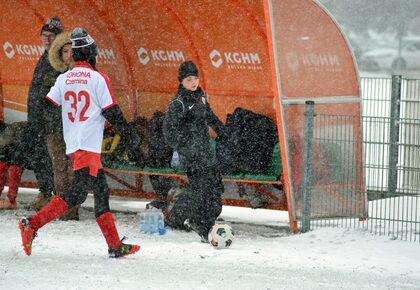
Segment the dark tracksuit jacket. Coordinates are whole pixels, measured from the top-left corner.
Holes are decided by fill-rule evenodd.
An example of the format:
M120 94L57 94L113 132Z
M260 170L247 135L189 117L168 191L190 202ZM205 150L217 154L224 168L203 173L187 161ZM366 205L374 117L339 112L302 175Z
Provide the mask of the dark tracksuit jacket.
M22 142L23 148L19 148L23 152L27 151L28 146L34 148L32 159L32 166L41 192L48 195L54 190L53 181L53 176L52 163L48 153L46 136L45 119L51 112L51 106L45 98L50 89L54 84L55 80L60 73L56 71L49 62L48 57L48 53L45 52L40 58L35 68L29 90L27 103L28 115L28 126L21 138L25 138Z
M223 192L223 186L220 173L218 169L215 153L211 148L210 143L209 126L213 128L218 135L224 134L224 125L213 112L207 101L207 97L200 87L195 92L187 90L180 84L178 92L169 105L165 118L163 126L163 130L166 142L173 150L178 152L182 169L186 171L190 186L190 191L187 197L182 198L187 205L185 209L182 213L174 212L174 215L178 214L183 217L178 221L182 223L184 218L190 218L205 234L211 228L221 211L221 196Z

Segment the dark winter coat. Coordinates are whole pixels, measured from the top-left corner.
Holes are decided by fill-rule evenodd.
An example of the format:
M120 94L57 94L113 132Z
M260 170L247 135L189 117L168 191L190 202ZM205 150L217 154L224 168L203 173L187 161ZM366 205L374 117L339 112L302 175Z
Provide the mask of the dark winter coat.
M179 153L181 165L183 169L200 169L215 165L216 161L214 152L211 148L210 143L209 126L214 129L218 135L224 134L224 125L213 112L207 100L207 96L200 87L195 91L186 90L181 84L178 92L169 105L163 125L163 130L166 142L170 146Z
M40 192L48 196L53 190L53 176L52 163L48 152L47 143L47 135L45 126L46 122L46 118L51 112L51 103L45 97L59 74L51 65L48 59L48 52L45 52L41 57L36 65L29 90L27 107L28 111L28 125L24 131L21 143L17 150L23 154L26 154L31 157L31 162L29 166L33 168ZM27 153L33 150L31 154Z
M28 111L28 121L32 129L35 136L45 136L46 132L45 126L46 120L51 113L51 105L45 98L50 89L54 84L56 79L60 73L55 70L51 65L48 58L48 52L44 52L44 53L39 60L35 68L32 81L29 90L27 107Z

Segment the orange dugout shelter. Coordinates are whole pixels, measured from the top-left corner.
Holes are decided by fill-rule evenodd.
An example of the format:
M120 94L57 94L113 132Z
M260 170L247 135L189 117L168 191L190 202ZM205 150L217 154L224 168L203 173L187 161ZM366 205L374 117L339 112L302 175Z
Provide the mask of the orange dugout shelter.
M0 82L1 118L7 122L25 119L27 92L34 68L43 51L39 35L41 27L50 16L57 15L62 21L66 31L83 26L92 36L99 46L98 69L109 75L116 96L127 118L131 120L139 115L148 118L157 110L165 111L168 104L178 87L177 72L179 64L186 60L193 60L199 67L201 85L208 94L214 111L222 120L237 107L246 108L276 120L279 132L282 161L284 187L292 230L297 231L292 182L293 170L288 151L288 139L297 134L302 134L304 101L315 100L318 112L359 115L360 105L357 71L348 43L333 19L315 0L233 0L191 1L187 0L111 1L78 0L74 1L32 0L4 1L1 6L0 42L2 49L0 53Z

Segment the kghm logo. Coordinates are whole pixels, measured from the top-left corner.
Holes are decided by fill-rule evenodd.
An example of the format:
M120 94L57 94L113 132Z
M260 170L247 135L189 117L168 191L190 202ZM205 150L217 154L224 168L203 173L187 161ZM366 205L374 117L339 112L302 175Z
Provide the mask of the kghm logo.
M334 54L308 53L299 54L293 51L286 54L286 62L289 69L293 71L297 71L301 67L312 70L317 71L328 71L335 72L340 70L340 59L338 55Z
M98 63L104 64L115 65L116 63L116 58L114 53L112 49L108 49L107 48L103 49L98 49Z
M151 60L154 65L159 66L172 66L177 67L179 63L185 62L185 57L183 51L171 50L151 50L149 51L143 47L138 49L137 54L140 64L147 65Z
M262 65L261 67L262 62L260 58L258 53L244 52L221 52L215 49L210 52L209 56L212 64L212 65L217 68L221 67L225 63L229 69L234 69L255 70L262 70Z
M210 59L214 67L218 68L223 64L223 60L221 55L220 52L214 49L210 54Z
M146 65L150 60L150 58L149 57L146 49L142 47L143 48L140 48L137 52L138 57L141 64Z
M12 45L8 42L6 42L5 44L4 42L3 48L6 55L10 60L15 54L15 52Z
M298 56L297 54L293 52L290 52L286 54L286 62L288 66L292 71L296 71L299 67L299 61Z
M16 56L21 60L31 60L29 61L35 60L44 53L44 48L41 46L35 45L31 45L17 44L13 46L10 42L6 41L3 45L3 49L6 56L10 59L11 59Z

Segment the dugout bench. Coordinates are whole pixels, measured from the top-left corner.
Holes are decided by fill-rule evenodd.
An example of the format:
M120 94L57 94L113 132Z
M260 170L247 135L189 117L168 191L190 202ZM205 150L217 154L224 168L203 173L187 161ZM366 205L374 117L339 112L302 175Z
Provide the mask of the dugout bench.
M227 198L223 197L223 204L232 206L251 207L250 202L244 198L245 194L245 189L248 187L267 198L271 201L263 203L262 208L281 210L287 210L287 201L282 189L283 185L282 178L282 169L279 144L274 147L268 172L265 174L259 174L241 173L223 176L223 181L237 183L239 192L238 198ZM121 162L113 162L104 168L107 176L125 187L127 189L119 189L111 188L111 195L130 197L152 199L158 196L153 192L143 192L142 187L143 185L142 176L152 175L169 177L174 179L181 184L186 183L187 176L183 171L168 167L160 168L146 167L141 167ZM135 184L131 184L120 177L115 173L131 174L135 176Z

